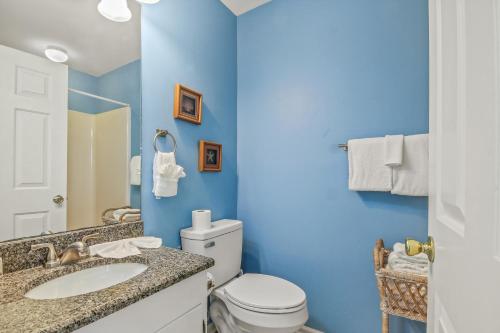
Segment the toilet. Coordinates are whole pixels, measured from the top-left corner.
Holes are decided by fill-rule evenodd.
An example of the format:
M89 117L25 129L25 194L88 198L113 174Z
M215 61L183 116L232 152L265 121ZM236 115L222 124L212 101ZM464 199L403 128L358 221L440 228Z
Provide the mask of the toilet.
M215 282L215 288L211 294L210 317L217 329L218 333L291 333L298 332L305 324L308 318L306 295L304 291L294 284L282 278L261 274L241 274L241 266L243 235L243 222L235 220L222 220L213 222L212 228L205 230L194 230L190 228L181 230L182 247L184 251L211 257L215 260L215 266L208 270Z

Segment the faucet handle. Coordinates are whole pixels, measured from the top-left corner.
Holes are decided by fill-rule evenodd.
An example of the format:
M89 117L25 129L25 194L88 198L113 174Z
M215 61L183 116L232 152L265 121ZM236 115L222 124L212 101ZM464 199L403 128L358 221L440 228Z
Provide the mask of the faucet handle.
M59 259L52 243L41 243L39 244L31 245L31 250L30 252L41 249L48 248L48 252L46 262L44 266L47 268L51 268L59 266Z
M97 239L101 237L102 236L98 233L94 233L94 234L87 235L83 237L81 241L76 242L69 245L68 248L73 248L77 250L78 250L80 257L83 258L87 257L91 254L89 252L89 248L86 242L92 239Z

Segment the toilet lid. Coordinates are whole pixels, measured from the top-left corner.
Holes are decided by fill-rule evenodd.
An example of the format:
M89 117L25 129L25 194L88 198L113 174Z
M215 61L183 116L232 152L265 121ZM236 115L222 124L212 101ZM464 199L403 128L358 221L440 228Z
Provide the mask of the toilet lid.
M228 284L225 288L225 293L229 299L243 305L244 306L262 310L275 310L296 308L304 304L306 300L306 296L304 291L293 283L277 277L259 274L245 274Z

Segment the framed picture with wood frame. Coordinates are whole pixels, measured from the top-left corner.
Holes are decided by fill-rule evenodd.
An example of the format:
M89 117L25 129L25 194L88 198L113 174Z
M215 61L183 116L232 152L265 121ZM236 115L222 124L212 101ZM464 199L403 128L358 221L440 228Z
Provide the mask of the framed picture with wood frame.
M190 88L184 86L180 84L176 84L175 90L174 103L174 109L173 114L174 118L179 119L190 122L195 124L200 125L202 121L202 94Z
M199 157L198 168L200 172L220 172L222 169L222 145L217 143L200 140L199 143Z

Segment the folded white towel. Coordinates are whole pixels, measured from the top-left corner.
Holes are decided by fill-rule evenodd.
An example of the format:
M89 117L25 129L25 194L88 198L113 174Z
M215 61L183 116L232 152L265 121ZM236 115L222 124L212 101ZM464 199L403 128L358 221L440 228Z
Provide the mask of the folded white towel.
M352 191L390 191L392 187L392 173L391 168L385 165L384 154L384 138L370 138L368 139L356 139L348 141L349 176L349 189Z
M130 256L137 255L141 254L140 250L135 246L130 243L130 241L122 240L117 241L94 245L89 247L89 251L91 256L98 255L104 258L110 258L119 259L124 258Z
M429 269L428 265L421 265L402 262L397 262L391 261L388 265L389 269L391 269L397 271L412 273L421 275L425 275L429 273Z
M392 167L401 165L403 161L403 147L404 135L386 135L384 142L384 151L385 165Z
M400 243L395 243L393 248L393 252L390 253L388 260L388 267L394 270L419 274L427 274L429 269L429 263L428 259L426 255L422 253L415 256L410 256L406 255L405 248L404 244Z
M422 253L418 254L414 256L408 256L406 253L405 245L402 243L398 242L394 244L392 253L410 262L423 263L428 263L428 258L426 254Z
M162 197L171 197L177 195L178 185L178 179L186 176L184 169L176 164L175 155L173 152L168 153L156 152L153 165L153 193L158 200Z
M151 249L156 248L160 248L162 244L162 239L160 238L148 236L143 236L145 237L139 237L130 239L131 244L139 248L146 248Z
M130 185L141 185L141 157L139 154L138 156L134 156L131 158L130 165Z
M393 178L393 186L391 192L392 194L414 196L428 196L428 183L429 153L428 134L420 134L422 135L404 136L403 158L403 162L401 166L392 168Z
M139 248L143 248L152 249L161 247L163 241L159 238L153 237L138 237L136 238L131 238L105 243L94 245L89 247L89 251L91 255L98 255L104 258L112 258L119 259L124 258L130 256L142 254Z

